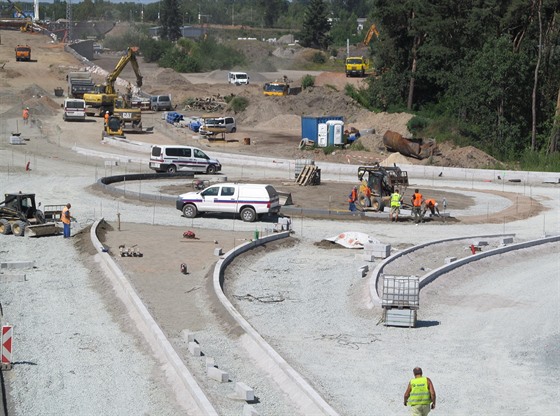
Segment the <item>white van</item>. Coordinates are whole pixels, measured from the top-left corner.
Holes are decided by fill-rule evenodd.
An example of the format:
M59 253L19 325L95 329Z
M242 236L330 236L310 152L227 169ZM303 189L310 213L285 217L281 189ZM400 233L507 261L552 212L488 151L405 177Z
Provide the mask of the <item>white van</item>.
M249 77L247 73L243 72L229 72L228 75L228 83L238 85L248 85L249 83Z
M279 196L273 185L259 184L251 184L223 183L210 186L203 190L198 192L191 192L180 195L176 202L176 208L183 212L184 216L188 218L193 218L200 214L207 212L239 214L242 220L246 222L253 222L260 216L266 214L277 214L280 210Z
M149 167L159 173L163 172L174 173L178 171L189 171L207 173L212 174L221 171L222 167L218 160L210 158L201 150L197 148L189 146L170 145L164 146L152 145Z
M155 95L150 97L150 107L152 111L169 111L173 110L172 100L170 95Z
M74 99L68 98L64 100L63 109L63 121L76 120L83 121L86 117L85 108L86 110L86 102L82 99Z

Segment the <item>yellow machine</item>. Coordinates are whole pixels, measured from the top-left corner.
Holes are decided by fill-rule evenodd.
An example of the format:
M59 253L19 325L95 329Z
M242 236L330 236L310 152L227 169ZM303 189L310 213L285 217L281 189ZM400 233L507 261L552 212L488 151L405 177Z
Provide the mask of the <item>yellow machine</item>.
M143 78L140 72L136 56L139 47L129 47L126 54L121 57L114 70L107 76L105 84L96 85L93 92L84 94L83 98L86 102L86 114L91 115L103 116L107 110L113 114L117 95L114 85L116 80L126 65L130 62L136 75L136 83L137 87L141 87Z
M346 77L353 76L358 76L365 77L366 73L370 68L370 64L369 60L362 56L357 57L347 57L345 61L345 67Z
M285 96L289 95L290 90L290 86L287 82L279 81L273 81L275 82L265 83L263 87L263 94L266 96Z
M375 24L372 24L369 29L365 37L363 42L364 46L368 46L371 41L374 34L378 39L379 35L379 32Z
M123 131L121 118L119 116L111 115L108 120L104 127L102 134L102 140L108 137L125 138Z

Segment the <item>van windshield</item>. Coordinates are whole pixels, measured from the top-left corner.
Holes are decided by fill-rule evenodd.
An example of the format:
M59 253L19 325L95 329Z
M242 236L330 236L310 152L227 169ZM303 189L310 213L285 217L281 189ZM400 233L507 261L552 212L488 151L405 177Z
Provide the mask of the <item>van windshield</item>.
M234 77L237 79L247 79L247 75L245 74L236 74Z
M67 101L65 107L67 108L74 109L81 109L85 108L85 102L77 101Z

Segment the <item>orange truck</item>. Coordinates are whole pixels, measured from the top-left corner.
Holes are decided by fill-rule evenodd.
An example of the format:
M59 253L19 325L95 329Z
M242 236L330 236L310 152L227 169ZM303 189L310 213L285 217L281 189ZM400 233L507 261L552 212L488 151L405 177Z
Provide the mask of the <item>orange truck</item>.
M31 59L31 47L27 45L18 45L15 49L16 61L30 61Z

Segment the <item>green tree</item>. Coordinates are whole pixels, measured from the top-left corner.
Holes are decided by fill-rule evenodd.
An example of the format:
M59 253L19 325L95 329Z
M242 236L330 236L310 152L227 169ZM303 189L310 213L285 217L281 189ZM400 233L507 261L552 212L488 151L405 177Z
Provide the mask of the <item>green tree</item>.
M286 12L288 8L288 3L284 0L259 0L258 3L263 9L264 13L263 14L264 26L269 27L273 27L281 15Z
M161 22L160 35L163 40L177 41L181 36L181 32L180 28L182 24L182 16L179 12L180 9L178 0L163 0L161 3L161 7L160 18Z
M323 0L311 0L305 12L302 31L300 35L300 43L306 47L317 48L326 50L332 42L329 32L331 27L331 25L328 19L329 15L329 12L325 3Z

